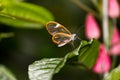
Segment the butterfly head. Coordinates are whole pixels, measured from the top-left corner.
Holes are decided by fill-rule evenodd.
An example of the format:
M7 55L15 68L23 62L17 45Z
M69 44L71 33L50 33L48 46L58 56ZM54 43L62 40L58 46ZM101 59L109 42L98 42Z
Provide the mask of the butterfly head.
M76 38L76 34L72 34L71 39L73 42Z

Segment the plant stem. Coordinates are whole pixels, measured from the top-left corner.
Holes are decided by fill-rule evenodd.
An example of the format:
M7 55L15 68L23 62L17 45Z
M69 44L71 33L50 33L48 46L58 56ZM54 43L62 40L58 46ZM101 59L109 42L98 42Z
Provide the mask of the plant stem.
M114 69L116 64L117 58L117 56L115 55L113 56L112 57L112 65L111 69Z
M72 2L85 11L89 13L91 13L95 16L99 18L99 15L93 10L79 1L80 0L69 0Z
M103 0L103 19L102 17L103 21L102 19L103 23L103 27L102 25L103 29L103 41L107 49L109 46L109 34L108 21L108 0Z
M112 66L111 68L112 70L115 66L117 61L117 57L118 56L114 55L112 57ZM114 18L112 19L113 27L112 25L113 28L117 27L117 22L116 18ZM118 44L119 41L115 44L114 45Z
M114 18L112 19L113 27L116 27L117 23L117 22L116 18Z

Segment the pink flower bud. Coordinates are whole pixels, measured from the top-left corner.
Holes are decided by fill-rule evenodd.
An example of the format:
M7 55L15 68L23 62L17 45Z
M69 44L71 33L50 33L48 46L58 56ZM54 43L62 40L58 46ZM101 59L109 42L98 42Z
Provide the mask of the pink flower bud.
M113 45L119 42L120 38L120 37L117 27L114 27L113 34L111 40L111 45Z
M94 38L98 39L100 36L100 30L96 21L93 15L91 14L87 14L85 24L85 33L87 38L89 39Z
M99 55L97 59L96 63L93 68L94 72L101 74L101 73L105 73L109 71L111 65L111 61L109 55L108 56L107 51L103 44L100 45Z
M120 12L119 11L119 5L117 1L118 0L109 0L108 10L108 14L111 18L115 18L119 17Z
M115 55L120 55L120 37L117 27L115 27L113 31L112 40L111 38L111 43L110 54Z
M110 54L115 55L120 55L120 43L113 45L110 49Z

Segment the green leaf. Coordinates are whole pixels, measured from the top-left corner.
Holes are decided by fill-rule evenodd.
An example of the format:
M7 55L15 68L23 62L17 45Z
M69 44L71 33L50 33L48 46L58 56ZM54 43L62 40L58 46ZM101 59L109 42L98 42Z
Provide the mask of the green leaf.
M92 68L95 63L96 60L99 52L99 42L97 40L93 39L89 42L84 41L81 43L84 43L82 47L80 48L79 53L80 53L78 58L80 63L82 63L90 69Z
M29 66L29 73L28 71L30 80L51 80L53 75L54 74L58 72L63 65L64 63L63 64L64 61L63 60L65 59L61 58L53 58L49 59L43 59L39 61L35 61L34 63Z
M2 65L0 65L0 80L17 80L13 75L7 68Z
M43 59L39 61L35 61L34 63L29 66L29 72L28 70L29 78L31 80L51 80L53 75L56 73L58 73L65 64L68 58L71 58L77 55L78 55L78 53L80 46L79 47L69 53L63 58L57 58Z
M20 2L24 1L26 0L14 0Z
M120 80L120 64L118 67L114 69L109 73L105 76L103 80Z
M0 9L0 22L5 24L8 25L21 28L42 28L46 23L46 22L50 21L54 19L52 15L47 9L43 8L43 7L28 3L23 2L19 2L12 0L13 1L7 0L0 0L0 6L1 4Z
M93 45L97 44L97 41L95 40L93 40L89 42L85 41L80 42L82 43L78 46L79 47L70 52L63 58L56 58L44 59L37 61L34 62L34 63L29 66L29 72L28 70L29 78L31 80L51 80L54 74L59 72L64 65L66 64L67 60L74 57L79 55L79 50L82 51L83 51L83 47L85 50L86 46L93 47Z
M0 39L12 37L14 36L14 33L10 32L8 33L0 33Z
M86 63L87 62L83 60L85 59L84 58L86 59L84 60L88 60L85 58L88 57L86 58L91 57L89 53L88 54L87 49L89 52L93 52L93 50L91 51L90 49L97 48L98 48L99 44L97 40L93 39L89 42L85 41L81 41L81 43L79 47L70 52L63 58L56 58L44 59L37 61L36 61L32 64L29 66L29 72L28 70L29 78L31 80L52 80L52 78L54 74L59 72L64 65L66 64L67 60L74 57L79 55L80 53L80 56L78 56L82 59L78 59ZM94 57L92 55L92 58L95 58L97 54L96 52L98 52L97 49L96 50L94 49L94 51L95 53L93 53ZM95 59L89 59L91 60L90 63L94 62ZM84 54L87 54L85 55L83 55L83 54L84 51Z

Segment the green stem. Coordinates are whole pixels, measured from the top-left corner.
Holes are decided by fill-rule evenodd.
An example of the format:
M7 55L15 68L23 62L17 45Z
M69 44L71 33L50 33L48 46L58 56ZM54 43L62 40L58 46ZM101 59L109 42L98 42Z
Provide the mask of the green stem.
M93 10L79 1L80 0L71 0L71 2L72 2L85 11L89 13L91 13L95 16L99 18L98 12L97 14L94 10Z
M97 5L98 1L96 0L90 0L88 1L92 2L93 5L97 8L98 8L98 3Z
M112 68L110 69L113 69L115 67L117 59L117 57L118 56L114 55L112 57ZM112 19L112 23L113 25L111 26L116 27L117 23L117 22L116 18L114 18ZM113 45L119 44L118 43L120 41L116 42L116 44Z
M103 27L102 25L103 29L103 41L107 49L109 46L109 34L108 21L108 0L103 0L103 19L102 17L103 21L102 19L103 23Z
M116 27L117 23L117 22L116 18L114 18L112 19L113 27Z
M117 57L115 54L113 57L112 55L112 65L111 69L114 69L115 65L116 65Z
M104 74L99 74L99 76L100 80L104 80L103 79Z
M103 30L103 41L105 45L106 48L109 49L109 34L108 21L108 0L102 0L102 8L103 12L102 10L103 14L102 20L103 22L102 21L103 25L102 28ZM105 75L104 73L103 76Z

